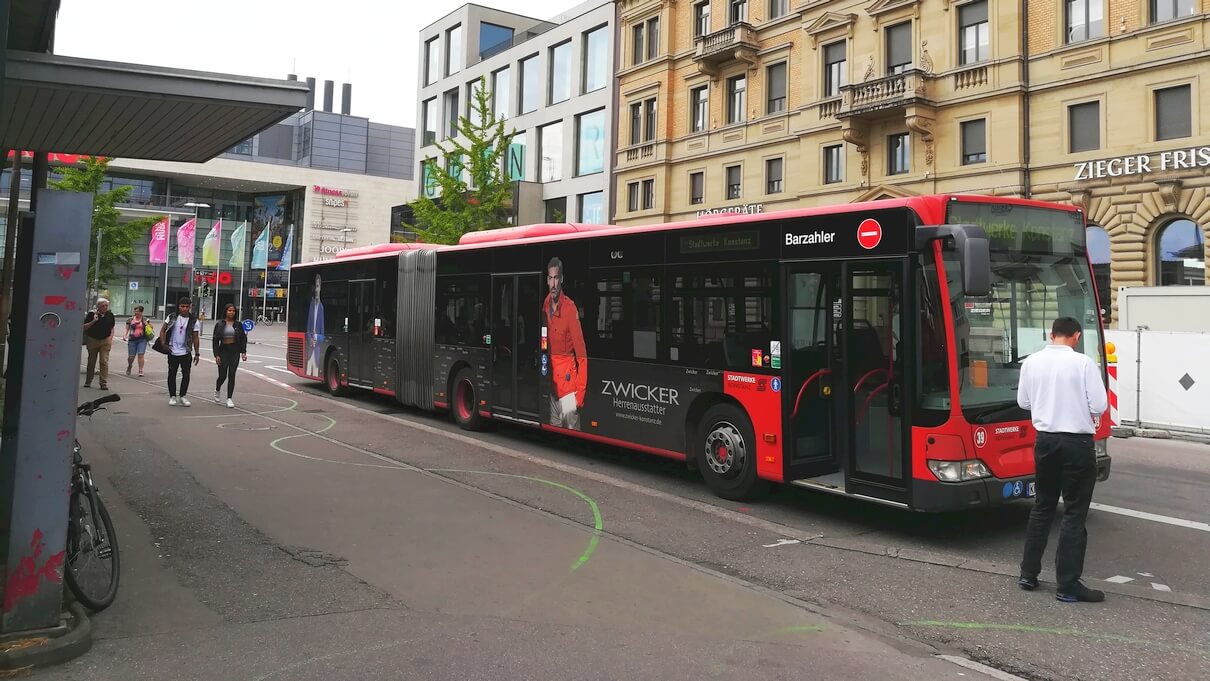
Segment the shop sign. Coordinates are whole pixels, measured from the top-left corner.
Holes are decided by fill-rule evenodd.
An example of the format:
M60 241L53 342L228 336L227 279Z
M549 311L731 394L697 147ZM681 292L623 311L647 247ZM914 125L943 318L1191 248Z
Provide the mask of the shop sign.
M358 196L357 191L329 187L318 185L313 185L312 189L314 193L327 196L353 198Z
M1210 145L1185 149L1169 150L1152 154L1137 154L1074 164L1076 181L1084 181L1138 175L1147 173L1197 169L1210 167Z
M726 214L758 214L764 212L764 205L760 203L753 203L736 206L724 207L709 209L705 209L697 211L697 216L699 218L711 215Z

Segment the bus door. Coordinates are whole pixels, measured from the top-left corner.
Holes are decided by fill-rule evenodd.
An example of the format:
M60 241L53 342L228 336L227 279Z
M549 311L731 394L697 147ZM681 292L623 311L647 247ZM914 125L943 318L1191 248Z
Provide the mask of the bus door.
M494 275L492 279L491 368L491 399L493 415L515 420L537 423L539 419L538 411L540 383L539 351L541 293L541 273Z
M787 332L782 349L783 375L787 388L782 390L785 431L785 480L811 478L837 473L845 467L839 436L845 431L837 426L841 404L836 388L841 371L838 337L841 311L841 267L833 262L794 263L785 268L783 287L785 292ZM837 481L838 487L844 483L842 478Z
M904 329L910 315L903 314L906 282L906 260L854 260L843 263L842 316L841 334L844 387L843 393L845 420L847 492L907 503L907 478L910 473L910 440L907 436L909 391L905 389L911 370L910 336Z
M348 374L350 383L365 386L374 386L374 345L373 336L374 280L349 281L348 331Z

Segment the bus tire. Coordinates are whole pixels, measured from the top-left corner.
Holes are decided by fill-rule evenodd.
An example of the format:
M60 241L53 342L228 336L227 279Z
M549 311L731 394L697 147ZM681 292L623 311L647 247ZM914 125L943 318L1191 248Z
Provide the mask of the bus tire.
M722 403L709 407L700 421L694 448L694 455L701 473L707 484L716 495L725 499L739 501L757 497L768 490L769 484L757 476L756 463L756 440L750 421L741 409L732 404Z
M475 383L475 376L473 370L468 367L464 367L455 374L451 387L450 413L454 421L460 428L470 431L480 431L486 426L486 420L480 413L478 407L479 400Z
M340 366L335 352L329 354L328 358L325 365L325 384L330 394L334 396L340 396L345 395L346 391L340 380Z

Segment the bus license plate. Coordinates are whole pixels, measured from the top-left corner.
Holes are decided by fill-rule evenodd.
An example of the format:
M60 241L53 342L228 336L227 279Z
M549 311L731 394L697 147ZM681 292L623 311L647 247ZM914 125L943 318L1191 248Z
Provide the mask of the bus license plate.
M1029 481L1026 486L1026 488L1024 496L1028 498L1036 496L1036 481Z

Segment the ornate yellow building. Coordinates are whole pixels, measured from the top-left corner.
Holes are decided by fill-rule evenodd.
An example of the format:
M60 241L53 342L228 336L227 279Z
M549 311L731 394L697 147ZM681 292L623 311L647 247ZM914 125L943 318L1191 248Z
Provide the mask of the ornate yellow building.
M1198 0L752 0L617 0L619 41L614 223L632 225L685 219L712 211L752 212L925 193L974 192L1078 202L1106 232L1089 236L1105 299L1121 285L1205 281L1205 232L1210 227L1209 148L1210 93L1202 93L1197 74L1210 72L1209 21ZM1189 257L1200 245L1202 257Z

